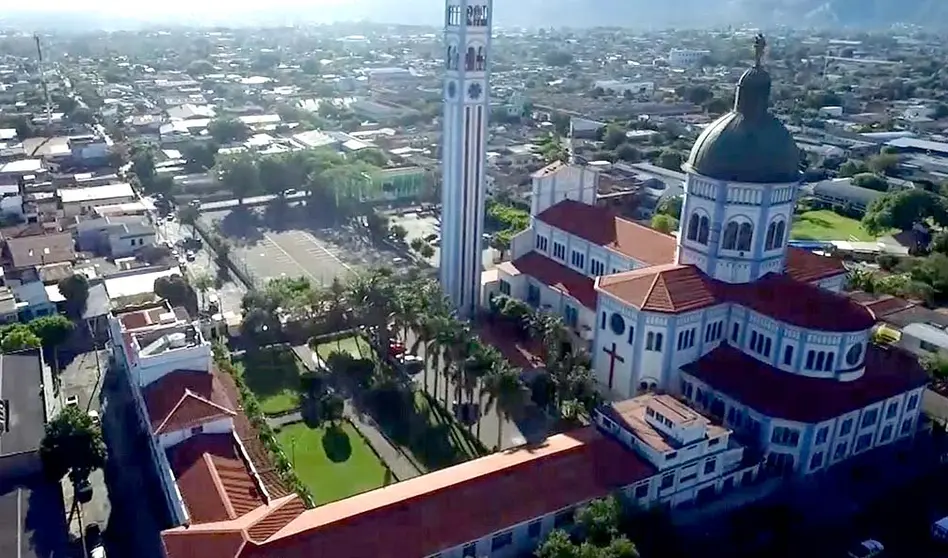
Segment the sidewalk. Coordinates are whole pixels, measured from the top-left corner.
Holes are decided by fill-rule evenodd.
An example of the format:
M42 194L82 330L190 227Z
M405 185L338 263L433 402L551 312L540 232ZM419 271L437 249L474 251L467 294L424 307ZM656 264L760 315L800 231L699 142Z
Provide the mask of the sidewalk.
M344 415L359 431L392 472L396 479L400 481L416 477L423 473L406 456L391 444L378 428L370 417L356 412L350 400L345 401ZM267 423L273 428L278 428L291 423L303 421L300 411L290 414L267 418ZM296 346L294 351L308 369L315 370L317 357L307 346Z

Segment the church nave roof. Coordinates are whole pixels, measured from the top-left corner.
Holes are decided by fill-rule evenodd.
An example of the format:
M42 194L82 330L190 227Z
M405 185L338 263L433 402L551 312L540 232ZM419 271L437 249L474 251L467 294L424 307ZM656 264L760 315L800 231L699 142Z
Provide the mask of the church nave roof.
M870 346L866 351L865 372L860 378L847 382L803 376L783 371L760 361L723 342L722 345L696 361L682 366L682 371L704 382L714 389L769 417L811 423L827 420L927 384L928 375L913 356L897 348Z

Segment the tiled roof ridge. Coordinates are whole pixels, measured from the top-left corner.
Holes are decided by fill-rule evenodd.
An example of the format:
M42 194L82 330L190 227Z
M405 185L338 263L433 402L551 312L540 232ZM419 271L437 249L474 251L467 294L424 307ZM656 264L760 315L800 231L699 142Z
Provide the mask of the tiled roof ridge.
M224 407L194 392L189 388L185 388L184 392L176 404L162 421L160 425L154 430L155 434L161 434L166 426L185 402L190 398L217 409L223 414L232 416L236 416L236 411Z
M217 494L224 506L229 519L236 519L238 515L235 510L233 505L228 495L213 459L211 455L205 452L201 456L208 469L214 484L214 488Z
M258 543L262 543L278 532L302 514L306 509L305 503L300 496L294 493L273 504L273 508L263 516L245 529L248 540Z

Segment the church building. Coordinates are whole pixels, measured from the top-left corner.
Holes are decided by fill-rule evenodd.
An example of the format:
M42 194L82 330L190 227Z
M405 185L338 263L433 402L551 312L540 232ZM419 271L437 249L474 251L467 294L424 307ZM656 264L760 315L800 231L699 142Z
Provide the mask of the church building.
M597 171L557 162L533 175L532 226L512 240L511 259L484 279L483 300L498 292L521 299L538 309L560 315L592 355L596 377L608 399L619 402L650 391L674 394L749 440L766 455L765 466L780 473L808 474L914 433L927 376L914 359L898 350L872 344L871 333L876 321L871 311L839 294L847 281L843 262L787 246L799 189L799 151L791 135L769 109L771 78L758 60L739 80L734 108L702 131L683 167L686 174L680 231L669 236L596 207Z

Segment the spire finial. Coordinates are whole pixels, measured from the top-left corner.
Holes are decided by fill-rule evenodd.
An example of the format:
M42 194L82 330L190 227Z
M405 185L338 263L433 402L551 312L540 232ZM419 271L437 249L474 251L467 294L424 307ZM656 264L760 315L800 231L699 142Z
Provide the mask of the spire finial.
M765 38L762 33L758 33L754 39L755 63L755 67L759 67L761 66L767 44Z

